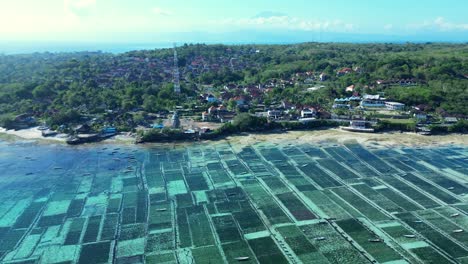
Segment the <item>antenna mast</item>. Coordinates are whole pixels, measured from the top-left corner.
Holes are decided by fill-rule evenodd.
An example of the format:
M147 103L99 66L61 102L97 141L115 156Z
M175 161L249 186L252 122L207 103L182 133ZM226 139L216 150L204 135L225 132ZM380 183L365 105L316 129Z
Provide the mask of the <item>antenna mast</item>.
M178 64L178 58L176 48L176 44L175 42L173 47L174 53L174 62L173 75L174 91L175 93L179 93L181 92L180 85L180 76Z

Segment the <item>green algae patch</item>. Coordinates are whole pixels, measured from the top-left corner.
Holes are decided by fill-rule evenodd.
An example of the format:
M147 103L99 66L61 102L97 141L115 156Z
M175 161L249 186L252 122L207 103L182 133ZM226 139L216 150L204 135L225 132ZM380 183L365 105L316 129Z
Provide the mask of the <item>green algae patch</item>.
M140 255L144 254L145 250L145 238L136 238L138 239L119 241L117 244L117 258L126 257Z

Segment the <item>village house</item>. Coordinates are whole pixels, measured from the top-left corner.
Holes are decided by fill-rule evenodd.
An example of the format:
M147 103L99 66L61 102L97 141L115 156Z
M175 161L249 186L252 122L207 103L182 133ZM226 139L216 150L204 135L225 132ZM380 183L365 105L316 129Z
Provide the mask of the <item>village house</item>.
M283 115L283 111L279 110L268 110L267 113L267 117L270 119L277 120L275 119L280 119Z
M218 100L214 95L210 94L208 94L205 98L208 103L214 103L218 101Z
M315 108L311 107L306 107L301 110L301 118L313 118L317 117L317 110Z
M231 100L236 102L237 106L242 106L246 105L246 100L245 96L237 96L231 99Z
M202 121L207 122L227 122L233 119L236 113L228 111L226 107L222 105L218 106L219 107L212 106L206 111L202 113Z
M348 92L354 92L355 88L355 85L354 84L349 86L347 87L346 87L345 91Z
M321 73L319 76L320 81L322 81L322 82L327 80L328 76L324 73Z
M361 107L385 107L385 101L387 100L379 95L366 95L368 94L364 95L360 104Z
M337 71L337 76L343 76L349 73L353 72L354 71L350 68L342 68L341 70Z
M403 110L405 106L405 104L397 102L385 102L385 105L388 111L389 110L394 111L399 110Z
M333 109L350 109L351 107L350 103L350 99L348 98L335 98L334 100L334 104L332 106Z

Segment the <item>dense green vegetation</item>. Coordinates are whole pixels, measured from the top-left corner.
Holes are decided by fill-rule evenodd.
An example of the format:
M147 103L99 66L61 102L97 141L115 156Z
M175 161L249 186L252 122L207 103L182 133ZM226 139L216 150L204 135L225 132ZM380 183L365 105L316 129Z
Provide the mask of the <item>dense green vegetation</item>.
M425 111L464 116L468 116L468 78L468 44L350 44L306 43L294 45L241 45L235 46L213 45L185 45L178 48L182 85L182 94L174 94L171 82L172 49L137 51L117 55L104 53L41 53L22 55L0 55L0 115L1 125L5 125L17 114L30 113L55 125L76 122L87 117L98 117L106 122L130 128L139 121L127 112L134 110L141 110L154 113L163 110L173 110L177 105L195 112L205 110L210 104L196 100L203 84L212 85L218 92L225 84L252 85L285 82L259 97L252 100L252 105L261 104L268 106L285 100L293 104L331 106L333 98L352 95L343 89L354 83L357 92L366 93L385 92L385 97L413 106L420 105ZM305 84L303 77L295 73L312 72L315 77L324 72L329 78L323 82L324 88L314 92L306 92L305 87L315 84ZM392 80L396 79L412 79L417 81L417 86L383 86L375 84L377 80ZM342 76L337 76L336 72L345 67L362 69ZM199 62L213 67L194 69L194 65Z

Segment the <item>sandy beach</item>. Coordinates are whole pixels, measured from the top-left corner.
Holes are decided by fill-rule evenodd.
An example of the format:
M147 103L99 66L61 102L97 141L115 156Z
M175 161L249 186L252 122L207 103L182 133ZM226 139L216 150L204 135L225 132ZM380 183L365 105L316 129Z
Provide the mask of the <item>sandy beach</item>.
M226 138L231 144L248 145L257 143L266 142L277 144L284 143L311 143L320 144L328 142L331 143L342 143L354 140L361 144L368 146L374 146L378 145L383 146L428 146L447 145L451 144L468 146L468 135L458 134L437 135L425 136L413 133L360 133L344 131L339 129L328 129L326 130L300 131L292 131L281 133L245 133L241 135L231 136ZM67 134L59 134L54 137L42 137L41 132L37 127L20 130L7 130L0 127L0 133L7 137L34 140L61 142L65 142ZM133 144L136 139L132 136L127 134L121 134L100 143L106 143L117 144L121 143L128 144ZM190 142L179 142L185 144Z
M45 140L57 142L65 142L68 135L64 134L57 134L56 136L50 137L43 137L41 133L41 130L38 129L38 127L34 127L26 129L16 130L7 130L4 128L0 128L0 133L5 135L19 138L23 139L36 140L36 139L41 140Z
M361 144L368 146L375 146L377 144L381 146L428 146L447 145L451 144L458 145L468 145L468 135L456 134L426 136L413 133L360 133L344 131L339 129L328 129L326 130L302 131L291 131L283 133L273 134L247 134L239 136L228 137L227 139L230 143L235 144L247 145L262 142L277 143L314 143L319 144L327 142L336 143L342 143L354 140Z

